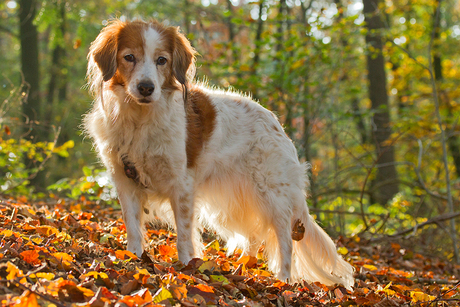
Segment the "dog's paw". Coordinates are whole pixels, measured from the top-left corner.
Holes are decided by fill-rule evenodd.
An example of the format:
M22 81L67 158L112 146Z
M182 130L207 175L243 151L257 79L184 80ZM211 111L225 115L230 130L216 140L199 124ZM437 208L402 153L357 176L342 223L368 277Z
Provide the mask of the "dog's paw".
M143 253L143 249L142 245L136 244L129 244L128 242L128 245L127 250L128 250L134 254L138 257L140 258L141 257Z

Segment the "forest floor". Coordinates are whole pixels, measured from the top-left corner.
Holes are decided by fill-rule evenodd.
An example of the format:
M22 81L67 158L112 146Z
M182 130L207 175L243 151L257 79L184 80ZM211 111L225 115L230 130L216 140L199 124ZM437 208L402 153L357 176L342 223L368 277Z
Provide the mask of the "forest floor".
M350 291L341 286L328 287L317 283L303 283L287 284L278 280L267 270L265 262L261 259L247 256L240 259L238 254L227 257L221 243L210 234L204 236L207 244L203 259L194 259L186 266L177 261L177 252L175 246L176 234L167 229L148 228L150 248L141 259L125 250L126 236L120 210L85 200L74 201L59 199L31 203L25 198L0 197L0 306L210 306L375 306L379 307L396 306L460 306L460 293L458 280L460 267L438 259L433 259L414 253L395 243L381 243L377 245L370 245L362 240L340 238L337 244L339 252L356 268L354 289Z

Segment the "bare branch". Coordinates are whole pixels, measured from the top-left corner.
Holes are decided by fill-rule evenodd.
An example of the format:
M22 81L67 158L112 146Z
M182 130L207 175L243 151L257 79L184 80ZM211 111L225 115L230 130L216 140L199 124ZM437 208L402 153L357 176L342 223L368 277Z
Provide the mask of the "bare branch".
M439 215L428 220L422 223L421 223L392 235L388 235L377 238L372 239L369 241L374 242L379 242L391 238L399 237L409 233L415 234L416 231L428 225L432 224L436 224L445 221L449 220L450 221L460 216L460 212L455 212L451 213L448 213Z

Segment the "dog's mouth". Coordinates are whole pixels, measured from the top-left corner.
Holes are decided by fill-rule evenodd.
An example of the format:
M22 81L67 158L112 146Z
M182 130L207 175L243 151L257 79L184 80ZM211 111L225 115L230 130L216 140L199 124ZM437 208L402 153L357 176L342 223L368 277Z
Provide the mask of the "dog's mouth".
M152 102L152 99L144 98L140 99L137 99L137 103L143 105L148 104Z

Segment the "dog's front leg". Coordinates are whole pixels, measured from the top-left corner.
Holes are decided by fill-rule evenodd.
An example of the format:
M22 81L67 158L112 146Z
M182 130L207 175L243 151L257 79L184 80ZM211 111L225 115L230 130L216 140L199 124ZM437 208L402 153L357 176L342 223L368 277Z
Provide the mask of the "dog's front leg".
M131 179L124 174L124 170L120 169L113 174L113 179L118 195L122 210L123 220L125 224L127 235L127 249L139 257L142 255L144 248L143 223L142 200L143 202L142 195L137 184Z
M187 264L194 257L195 253L193 244L194 204L194 197L192 192L186 192L179 196L175 197L171 200L171 204L174 214L175 221L177 234L177 247L179 259L182 263Z

